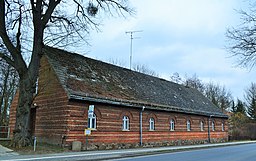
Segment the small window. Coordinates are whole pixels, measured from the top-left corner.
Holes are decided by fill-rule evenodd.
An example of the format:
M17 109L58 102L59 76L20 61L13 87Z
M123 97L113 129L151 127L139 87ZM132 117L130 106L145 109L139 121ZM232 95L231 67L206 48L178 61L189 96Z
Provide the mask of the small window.
M155 130L154 123L154 118L150 118L149 121L149 130L151 131Z
M212 121L212 131L215 131L215 123L216 122Z
M204 131L204 122L202 120L200 123L200 130L203 131Z
M190 120L187 120L187 131L191 131L191 124Z
M88 118L88 128L95 129L96 129L96 116L94 113L93 116Z
M225 127L223 121L222 124L222 131L225 131Z
M174 131L175 129L175 124L174 119L171 119L170 124L170 131Z
M129 117L127 116L123 116L123 130L129 130Z

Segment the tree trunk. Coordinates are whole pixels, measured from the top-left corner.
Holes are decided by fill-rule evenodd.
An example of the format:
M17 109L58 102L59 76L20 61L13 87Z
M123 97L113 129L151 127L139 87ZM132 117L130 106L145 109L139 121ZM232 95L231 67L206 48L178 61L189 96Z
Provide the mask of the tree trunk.
M14 133L14 137L12 141L11 146L21 148L19 147L23 147L28 146L32 144L32 140L30 122L30 109L33 102L35 92L36 88L36 83L38 76L39 73L40 59L42 55L42 51L43 45L42 41L43 33L43 29L39 27L35 29L34 37L39 39L38 40L34 40L33 45L33 49L32 54L31 61L28 68L25 73L21 72L18 72L19 74L20 79L19 84L19 96L18 105L16 111L16 121Z
M19 92L19 96L18 105L16 111L16 122L14 132L14 136L11 145L14 147L18 147L18 148L31 145L32 143L32 137L30 133L31 132L30 125L30 110L33 100L34 89L32 84L29 78L30 77L22 77L24 78L20 78Z

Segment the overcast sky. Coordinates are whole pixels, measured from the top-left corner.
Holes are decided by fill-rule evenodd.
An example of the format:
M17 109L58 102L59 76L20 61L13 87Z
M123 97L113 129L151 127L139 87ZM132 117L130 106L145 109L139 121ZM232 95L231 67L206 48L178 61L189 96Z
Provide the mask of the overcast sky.
M230 56L224 48L227 43L225 36L226 28L239 25L240 21L240 15L234 10L245 9L248 2L241 0L150 0L130 0L131 6L136 9L136 14L132 17L121 18L115 17L104 19L102 22L103 26L100 27L102 32L93 32L90 36L90 44L86 56L102 60L116 59L121 62L129 69L130 43L130 36L124 33L127 31L142 30L144 32L135 33L133 37L139 37L139 39L134 39L133 44L133 57L132 62L142 64L155 71L163 78L170 80L170 76L177 72L182 76L186 75L190 77L196 73L199 78L205 82L211 81L223 85L232 92L233 97L243 99L244 90L251 82L255 82L256 68L254 68L250 71L246 69L235 67L236 62L234 58L227 58Z

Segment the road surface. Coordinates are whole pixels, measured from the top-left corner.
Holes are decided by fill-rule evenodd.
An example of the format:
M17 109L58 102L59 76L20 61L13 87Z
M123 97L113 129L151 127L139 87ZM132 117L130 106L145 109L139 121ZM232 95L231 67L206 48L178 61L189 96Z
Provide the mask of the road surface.
M111 160L122 161L157 161L159 160L164 161L227 161L256 161L256 141L248 141L246 142L233 142L217 144L205 144L201 145L181 146L162 147L156 148L125 149L121 150L90 151L80 152L73 152L53 154L31 155L13 155L12 153L8 153L4 155L0 155L0 161L81 161L104 160ZM156 152L160 152L163 154L156 154ZM135 156L141 156L139 157L133 157Z
M152 155L136 157L128 158L117 159L114 161L158 161L156 160L163 161L256 161L256 144L246 144L244 145L240 145L224 147L213 148L196 150L178 152L161 154Z

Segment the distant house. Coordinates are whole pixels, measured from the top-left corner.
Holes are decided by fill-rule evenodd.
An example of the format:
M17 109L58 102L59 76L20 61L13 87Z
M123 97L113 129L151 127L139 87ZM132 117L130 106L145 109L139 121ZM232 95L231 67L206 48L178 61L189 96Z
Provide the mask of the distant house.
M213 104L197 90L162 79L133 71L76 54L53 48L45 47L44 51L44 55L41 61L40 73L38 85L38 94L34 102L35 106L31 108L31 129L33 134L41 141L56 144L61 144L65 146L70 146L73 141L80 141L85 143L85 139L84 130L90 128L92 134L88 136L89 146L90 149L111 149L135 147L142 146L146 147L153 146L160 146L207 143L209 139L213 142L220 142L227 141L228 137L228 116L222 113L220 109ZM14 130L17 99L17 95L11 107L10 116L10 122L11 130Z

